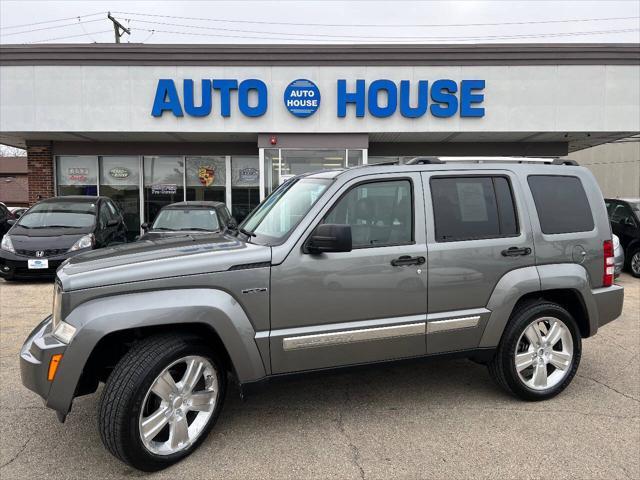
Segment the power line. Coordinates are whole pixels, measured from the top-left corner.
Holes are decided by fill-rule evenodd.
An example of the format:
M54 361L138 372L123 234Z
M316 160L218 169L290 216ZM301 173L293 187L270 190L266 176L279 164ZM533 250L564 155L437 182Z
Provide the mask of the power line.
M438 24L335 24L309 23L267 21L240 20L194 17L126 12L113 12L122 15L128 15L148 17L169 18L184 20L192 20L231 23L240 23L295 26L316 26L357 28L358 27L390 27L394 28L417 27L457 27L490 26L515 25L565 23L580 22L587 22L621 20L640 19L640 16L597 18L565 19L559 20L523 21L507 22L485 23Z
M35 32L40 31L62 28L82 24L92 23L101 21L105 20L103 18L92 20L88 20L82 21L78 20L82 17L77 17L78 21L71 23L34 29L8 33L4 33L0 34L3 37Z
M53 38L46 39L27 42L25 43L40 43L52 41L78 37L95 35L104 33L108 33L113 31L111 28L110 30L106 30L94 32L88 32L80 34Z
M431 40L455 40L464 41L487 40L495 40L517 38L540 38L566 36L595 35L601 34L622 33L639 32L640 28L630 29L608 30L562 33L553 33L499 36L465 37L432 37ZM140 31L193 36L235 38L250 39L275 40L296 41L309 39L309 35L301 36L301 38L291 38L271 36L267 37L223 34L203 33L163 30L156 29L152 30L148 29L136 29ZM406 43L404 40L386 40L378 42L381 44ZM335 42L335 40L321 39L313 39L313 42ZM348 43L371 43L370 41L360 40L353 40Z
M198 29L242 33L247 33L263 35L276 35L290 37L323 37L337 39L361 39L370 41L385 40L388 36L383 37L371 35L333 35L317 33L302 33L272 32L261 30L255 30L233 29L220 27L202 26L187 24L132 19L132 21L140 23L178 27L192 29ZM468 38L472 39L493 38L518 38L522 36L527 37L527 33L518 35L497 35L493 36L489 35L467 36L469 35L459 36L421 36L417 35L405 36L398 36L394 35L392 39L427 39L431 40L436 39L446 40L447 39L463 39ZM563 35L566 33L556 33L555 36ZM573 32L566 32L568 36ZM610 30L604 32L609 34ZM597 33L597 31L586 33Z
M78 18L85 18L105 14L104 10L103 12L99 12L92 14L77 16L70 17L53 20L44 21L33 23L0 27L0 29L6 30L16 28L26 27L45 24L52 23L69 20L74 20Z

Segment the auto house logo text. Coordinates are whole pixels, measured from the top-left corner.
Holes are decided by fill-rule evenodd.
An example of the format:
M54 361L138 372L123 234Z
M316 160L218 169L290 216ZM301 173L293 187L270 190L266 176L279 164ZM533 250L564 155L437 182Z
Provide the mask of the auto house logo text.
M398 115L412 119L428 116L439 118L460 117L484 117L485 79L465 79L457 81L450 79L393 80L385 79L368 80L362 79L335 79L336 104L329 106L322 105L322 90L313 80L301 78L290 81L279 95L290 114L301 119L312 116L321 108L332 108L337 118L359 118L367 116L382 118ZM235 108L245 117L261 117L267 113L269 106L269 86L261 79L200 79L197 87L194 79L158 79L151 111L153 118L171 114L176 117L230 117Z

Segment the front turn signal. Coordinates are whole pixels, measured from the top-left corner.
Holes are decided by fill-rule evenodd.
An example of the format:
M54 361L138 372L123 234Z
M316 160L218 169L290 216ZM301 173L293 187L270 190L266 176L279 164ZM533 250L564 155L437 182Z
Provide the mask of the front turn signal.
M48 381L53 381L55 377L58 367L63 355L61 354L54 354L51 358L48 371Z

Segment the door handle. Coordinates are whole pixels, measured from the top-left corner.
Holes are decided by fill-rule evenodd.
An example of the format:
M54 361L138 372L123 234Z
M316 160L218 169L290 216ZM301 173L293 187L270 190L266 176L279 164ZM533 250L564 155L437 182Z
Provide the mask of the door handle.
M404 255L391 261L391 266L420 265L424 264L426 260L423 256L412 257L407 255Z
M502 250L501 254L506 257L523 256L529 255L532 251L531 248L527 247L520 248L516 247L511 247L505 250Z

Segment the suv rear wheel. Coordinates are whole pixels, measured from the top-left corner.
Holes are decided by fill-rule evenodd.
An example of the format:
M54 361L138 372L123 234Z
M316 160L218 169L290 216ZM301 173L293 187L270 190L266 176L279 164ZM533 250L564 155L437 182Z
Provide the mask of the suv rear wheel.
M184 458L194 451L206 437L218 417L223 401L226 388L226 371L214 353L195 337L153 336L137 344L121 359L108 379L101 398L99 409L99 424L102 441L108 450L123 462L143 471L155 471L166 467Z
M575 321L569 312L557 304L543 301L533 301L525 304L514 312L506 328L495 356L489 364L490 372L499 385L511 393L525 400L536 401L551 398L561 392L572 380L577 370L581 356L581 338Z

